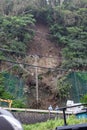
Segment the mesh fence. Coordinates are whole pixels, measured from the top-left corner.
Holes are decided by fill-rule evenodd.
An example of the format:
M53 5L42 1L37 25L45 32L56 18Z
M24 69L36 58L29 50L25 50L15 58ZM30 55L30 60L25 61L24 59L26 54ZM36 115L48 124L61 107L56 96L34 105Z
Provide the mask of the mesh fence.
M70 92L70 96L73 101L74 99L74 102L80 102L81 97L83 97L83 95L87 94L87 72L73 72L68 75L69 80L72 85Z
M23 98L24 94L23 96L24 81L23 82L22 78L20 78L11 74L6 73L4 74L5 82L5 89L13 95L16 99L20 99Z
M85 94L87 94L87 72L82 72L78 71L80 72L73 72L68 75L68 79L72 86L70 92L70 99L74 101L75 102L80 102L81 97ZM6 73L4 74L5 80L5 86L6 90L12 94L15 98L16 99L20 99L24 98L24 93L23 88L24 90L24 84L25 86L23 79L18 77L11 74Z

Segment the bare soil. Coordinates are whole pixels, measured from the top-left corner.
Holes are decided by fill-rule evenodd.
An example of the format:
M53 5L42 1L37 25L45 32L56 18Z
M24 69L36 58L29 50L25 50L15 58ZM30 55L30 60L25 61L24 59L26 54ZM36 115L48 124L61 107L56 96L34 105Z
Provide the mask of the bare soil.
M60 49L58 45L58 44L55 43L50 41L49 38L50 36L48 26L40 23L38 23L37 25L36 23L35 30L36 28L36 33L34 39L34 41L29 45L30 49L29 47L29 53L32 54L36 55L51 56L58 57L59 59L60 55Z
M35 87L36 83L35 78L34 76L30 76L28 77L27 82L28 89L30 93L28 96L28 101L29 107L34 108L35 108L47 109L51 103L54 108L57 104L58 106L58 97L56 96L57 94L57 86L56 79L57 75L55 71L54 73L52 72L48 73L49 70L45 71L39 71L39 68L38 70L39 77L38 84L38 95L39 97L38 106L35 97L36 99L36 89ZM57 44L49 39L50 35L49 34L49 30L48 26L40 23L37 23L35 27L36 33L33 41L30 43L28 53L34 55L38 55L40 56L38 61L38 65L41 66L53 68L54 67L58 67L61 63L61 50ZM28 58L28 62L32 64L34 64L35 61Z

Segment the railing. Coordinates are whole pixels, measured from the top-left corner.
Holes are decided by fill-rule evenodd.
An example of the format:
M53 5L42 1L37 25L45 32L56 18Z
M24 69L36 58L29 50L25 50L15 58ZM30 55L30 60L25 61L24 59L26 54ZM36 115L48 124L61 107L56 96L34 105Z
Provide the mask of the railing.
M12 102L12 100L7 99L9 100L1 99L0 97L0 102L5 102L9 104L9 108L11 108Z
M63 115L64 123L65 127L67 124L66 119L66 115L70 115L74 114L73 111L67 111L66 112L67 108L71 108L76 107L87 105L87 104L78 104L80 105L75 105L66 107L62 107L58 109L58 111L53 110L51 111L47 110L35 109L19 108L4 108L4 109L12 111L23 112L28 112L33 113L31 112L36 113L45 113L49 114L49 119L50 117L50 115L53 114L62 114ZM84 106L84 108L85 108L85 107Z
M60 108L59 110L62 110L63 112L64 124L65 125L67 125L66 118L66 113L65 112L67 108L71 108L81 106L87 105L87 104L78 104L80 105L76 105L65 107Z

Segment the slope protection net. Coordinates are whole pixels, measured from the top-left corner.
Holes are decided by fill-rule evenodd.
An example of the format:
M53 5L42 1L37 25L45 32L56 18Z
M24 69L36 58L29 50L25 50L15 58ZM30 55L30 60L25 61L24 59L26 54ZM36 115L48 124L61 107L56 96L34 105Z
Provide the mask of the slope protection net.
M80 100L86 93L87 95L87 72L82 72L78 71L80 72L73 72L68 75L68 78L70 82L72 85L70 92L70 98L75 102L80 102Z
M23 79L8 73L6 73L4 74L5 82L5 89L12 94L15 98L16 99L22 99L24 95L23 93L24 83Z
M86 93L87 95L87 72L82 72L78 71L80 72L72 72L68 75L68 79L71 85L70 95L70 99L74 101L75 102L80 102L81 97L83 97ZM15 98L16 99L23 99L25 98L24 94L24 90L25 84L23 80L23 79L11 74L7 73L4 74L5 80L5 89L12 94Z

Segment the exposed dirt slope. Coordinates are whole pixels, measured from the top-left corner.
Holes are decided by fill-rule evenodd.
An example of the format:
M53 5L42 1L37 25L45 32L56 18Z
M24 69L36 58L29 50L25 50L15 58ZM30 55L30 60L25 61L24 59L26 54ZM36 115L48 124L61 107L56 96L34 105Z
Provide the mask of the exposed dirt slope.
M39 23L40 24L36 24L36 34L34 38L34 41L30 44L29 48L28 53L33 55L37 55L41 56L37 59L37 62L38 66L50 68L54 68L60 65L61 64L61 60L60 47L59 49L58 44L54 43L49 40L49 31L47 26ZM42 69L38 68L38 73L39 79L38 83L39 93L38 98L39 96L39 108L46 109L51 103L54 107L56 105L58 101L57 100L56 94L57 88L56 89L57 84L56 82L57 74L52 72L48 73L49 70ZM35 100L36 96L36 92L35 87L36 83L35 78L35 69L32 69L31 71L33 74L33 76L29 76L27 80L27 85L29 93L29 98L28 103L31 107L35 108L36 102ZM34 57L26 57L26 62L30 63L28 64L32 64L36 65ZM30 72L30 69L29 70Z
M48 27L46 25L40 24L36 24L36 34L34 38L34 40L31 44L29 50L29 52L30 54L34 54L46 56L50 56L59 57L60 55L60 50L58 46L58 44L55 44L49 40L49 35L50 37Z

